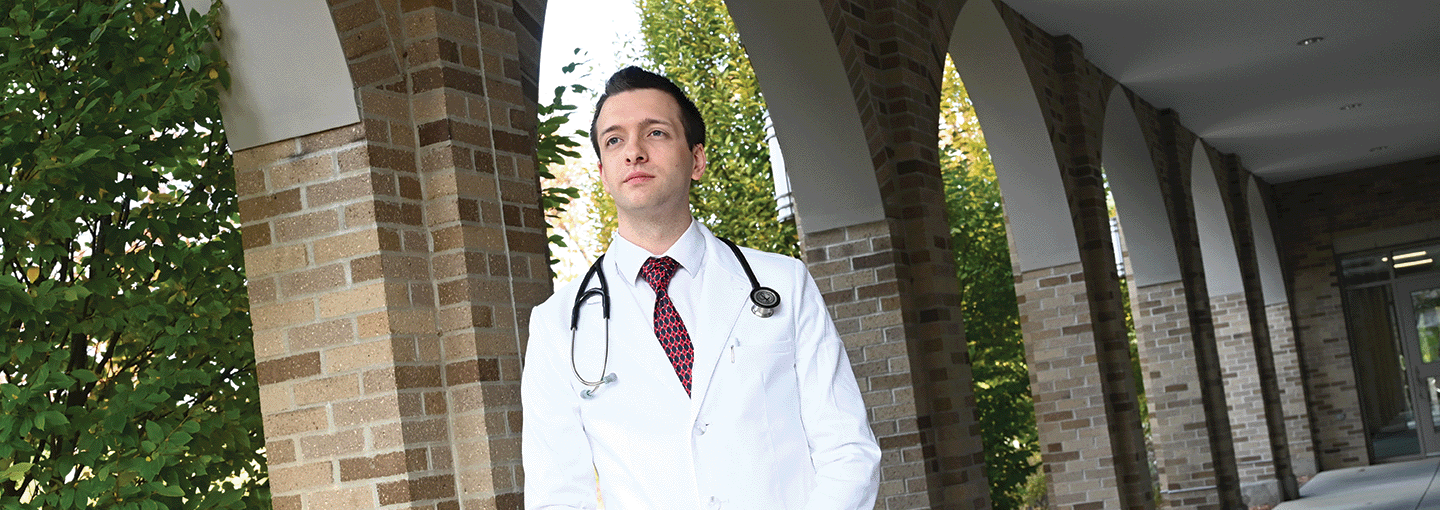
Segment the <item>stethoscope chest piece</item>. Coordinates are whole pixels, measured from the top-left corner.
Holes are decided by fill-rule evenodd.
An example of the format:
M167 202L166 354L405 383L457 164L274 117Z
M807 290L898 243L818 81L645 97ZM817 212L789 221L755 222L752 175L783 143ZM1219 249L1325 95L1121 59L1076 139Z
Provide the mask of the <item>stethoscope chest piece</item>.
M767 287L760 287L752 290L750 297L753 304L751 310L756 316L763 318L769 318L775 314L775 310L778 306L780 299L777 292Z

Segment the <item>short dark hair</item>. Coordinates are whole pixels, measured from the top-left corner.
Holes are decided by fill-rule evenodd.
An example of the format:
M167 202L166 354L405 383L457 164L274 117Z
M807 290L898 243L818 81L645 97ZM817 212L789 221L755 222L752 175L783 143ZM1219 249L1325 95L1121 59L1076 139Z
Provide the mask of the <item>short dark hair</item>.
M628 66L616 72L607 80L604 93L598 99L591 125L590 136L592 147L599 157L598 133L596 131L599 113L608 98L612 95L633 90L648 89L656 89L667 93L674 98L681 110L681 121L687 145L692 148L705 143L705 128L704 121L697 107L681 88L666 77L650 72L635 66Z

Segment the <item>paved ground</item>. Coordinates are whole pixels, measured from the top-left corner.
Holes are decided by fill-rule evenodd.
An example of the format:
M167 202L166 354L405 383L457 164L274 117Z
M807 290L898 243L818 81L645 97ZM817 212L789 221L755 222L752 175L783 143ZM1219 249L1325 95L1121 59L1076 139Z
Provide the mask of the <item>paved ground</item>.
M1301 498L1278 505L1275 510L1440 510L1440 459L1432 458L1423 460L1326 471L1318 474L1300 489Z

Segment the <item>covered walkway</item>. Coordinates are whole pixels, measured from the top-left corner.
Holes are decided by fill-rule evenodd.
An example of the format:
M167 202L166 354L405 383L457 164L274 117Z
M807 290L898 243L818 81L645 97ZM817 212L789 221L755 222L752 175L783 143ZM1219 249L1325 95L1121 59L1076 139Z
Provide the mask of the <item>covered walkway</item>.
M1436 479L1440 472L1440 457L1423 460L1349 468L1321 472L1300 489L1301 498L1280 504L1274 510L1346 510L1350 509L1381 510L1417 510L1440 509L1440 486Z

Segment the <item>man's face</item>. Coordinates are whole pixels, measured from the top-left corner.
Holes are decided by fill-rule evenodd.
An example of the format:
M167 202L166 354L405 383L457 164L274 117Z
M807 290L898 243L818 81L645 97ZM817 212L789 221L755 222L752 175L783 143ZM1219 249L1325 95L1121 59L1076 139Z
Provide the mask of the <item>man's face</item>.
M612 95L604 103L596 121L597 138L600 146L600 172L603 185L615 200L617 211L624 217L635 217L688 213L688 196L691 180L697 180L702 176L706 162L702 144L689 148L684 136L680 108L672 96L658 89L638 89Z

